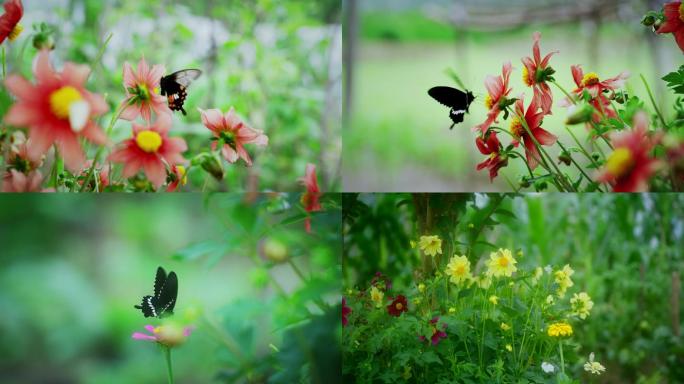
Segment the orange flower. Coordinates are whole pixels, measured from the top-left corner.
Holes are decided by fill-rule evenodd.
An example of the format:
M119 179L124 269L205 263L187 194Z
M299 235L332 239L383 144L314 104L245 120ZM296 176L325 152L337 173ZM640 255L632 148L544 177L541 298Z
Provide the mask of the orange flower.
M508 87L510 75L512 70L511 62L503 63L502 74L500 77L488 76L485 80L485 87L487 88L488 94L485 98L485 105L488 109L487 118L483 123L475 127L474 130L480 130L483 134L488 130L492 123L497 122L497 118L499 114L503 109L501 104L505 101L507 95L511 92L511 88Z
M552 76L555 72L548 64L550 57L559 51L553 51L549 53L542 59L540 53L540 49L539 44L541 36L541 32L534 32L533 37L533 57L522 57L523 69L523 81L529 86L533 87L533 100L536 104L541 106L542 111L544 115L551 114L552 100L552 93L546 81L554 80Z

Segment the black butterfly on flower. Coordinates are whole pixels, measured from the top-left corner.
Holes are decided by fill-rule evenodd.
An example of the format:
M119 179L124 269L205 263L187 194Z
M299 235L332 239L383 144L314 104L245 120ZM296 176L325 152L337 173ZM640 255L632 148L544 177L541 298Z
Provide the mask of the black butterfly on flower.
M141 305L134 306L135 308L140 309L145 317L156 317L161 318L164 316L172 315L177 299L178 285L178 281L176 273L172 271L167 275L165 270L160 266L157 270L154 286L154 296L149 295L143 296Z
M160 91L162 96L167 96L168 105L171 110L176 111L181 111L185 116L187 114L183 107L185 101L187 96L187 89L191 83L199 77L202 73L202 71L198 69L185 69L173 73L160 79Z

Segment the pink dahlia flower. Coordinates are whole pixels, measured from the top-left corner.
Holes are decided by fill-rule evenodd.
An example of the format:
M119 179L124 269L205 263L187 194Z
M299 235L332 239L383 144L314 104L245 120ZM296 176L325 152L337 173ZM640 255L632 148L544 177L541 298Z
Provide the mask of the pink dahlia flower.
M301 198L301 202L307 212L312 212L321 211L322 209L319 201L321 193L317 183L316 168L314 164L307 164L306 169L305 176L299 179L300 183L306 187L306 191ZM311 226L310 217L305 218L305 228L307 232L311 233Z
M87 66L66 63L62 72L55 72L49 61L49 54L47 50L39 52L34 62L35 85L18 75L9 75L5 82L9 91L17 97L17 101L11 107L4 119L5 124L28 128L31 144L27 155L33 160L37 160L48 151L51 145L55 144L58 148L67 168L74 172L80 170L85 162L85 156L78 139L83 137L98 144L104 144L107 140L105 135L97 124L92 119L107 112L108 107L103 98L99 95L88 92L84 87L90 70Z
M250 167L252 164L252 160L243 145L252 143L262 147L268 145L268 137L260 130L254 129L245 124L237 115L233 107L228 111L225 115L218 109L200 110L203 124L214 133L214 137L211 149L215 150L221 143L221 150L224 157L229 163L234 163L241 157Z
M149 325L145 325L144 327L149 334L139 332L135 332L131 335L133 339L151 341L155 342L167 347L175 347L185 342L185 341L190 335L194 328L191 326L182 328L174 324L169 324L156 327Z
M166 165L170 166L185 163L182 153L187 150L187 143L181 138L167 136L171 126L172 118L170 114L161 114L154 124L139 125L133 122L133 136L119 144L119 148L109 156L109 161L124 163L123 177L128 178L133 176L142 168L147 177L157 189L166 181Z
M541 36L540 32L533 33L533 57L522 57L523 69L523 81L529 86L533 87L534 96L533 97L537 105L541 107L543 114L550 114L552 105L552 93L546 81L552 80L552 76L555 72L548 64L550 57L559 51L553 51L549 53L542 59L540 53L540 49L539 44Z
M525 128L520 117L522 115L531 133L540 145L552 145L558 140L556 136L541 128L541 124L544 116L544 112L538 112L539 107L537 103L537 99L533 98L524 115L523 114L524 108L523 101L524 95L521 94L517 100L515 106L516 116L513 117L510 124L510 132L516 138L511 142L516 148L521 140L524 144L528 166L533 170L537 167L541 159L541 155L536 146L533 139Z
M497 122L497 117L502 110L501 105L511 91L508 85L510 76L512 69L511 62L503 63L502 74L500 77L488 76L485 80L485 86L488 92L487 96L485 98L485 105L488 109L486 121L474 128L474 130L480 130L483 135L493 123Z
M120 117L125 120L131 121L140 115L146 122L151 120L153 110L157 116L164 114L170 114L172 113L168 106L164 97L159 94L160 80L165 71L163 65L153 65L151 69L143 58L139 63L135 73L128 62L124 62L123 73L124 86L126 94L126 98L123 102L121 108L125 107Z
M43 177L40 171L36 170L31 171L25 174L14 169L10 169L4 174L3 179L2 192L12 193L35 192L40 192L43 179Z
M490 182L492 182L494 178L498 176L498 170L508 164L508 159L504 156L502 156L501 151L502 147L497 137L496 132L491 131L486 139L479 137L476 138L476 144L480 152L484 155L488 155L487 159L477 165L476 169L479 171L485 168L489 169Z

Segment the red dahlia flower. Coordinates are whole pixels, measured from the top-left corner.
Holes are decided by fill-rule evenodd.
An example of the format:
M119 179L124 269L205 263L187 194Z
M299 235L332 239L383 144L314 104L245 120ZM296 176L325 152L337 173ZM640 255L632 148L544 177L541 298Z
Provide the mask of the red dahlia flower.
M433 331L431 338L432 345L437 345L442 339L447 337L447 335L444 331L447 327L446 323L441 325L442 330L440 330L438 325L439 317L435 317L429 321L432 327ZM425 341L425 336L420 336L420 341Z
M665 18L665 22L655 31L659 34L670 33L674 35L676 42L680 49L684 52L684 4L680 1L673 1L664 5L663 11Z
M143 58L139 62L136 73L128 62L124 62L123 73L124 86L126 94L126 99L122 102L122 107L127 106L120 116L122 119L131 121L140 115L146 121L150 121L152 117L152 110L156 115L165 114L171 114L172 112L168 107L165 98L158 93L160 80L165 71L163 65L153 65L151 69Z
M168 186L166 190L168 192L174 192L181 186L185 185L187 182L187 178L186 169L184 165L178 164L172 166L168 177L169 181Z
M342 303L342 321L343 327L348 325L348 321L347 317L352 311L352 309L346 305L346 300L343 296Z
M166 179L166 165L171 166L186 162L181 153L188 149L186 143L182 138L168 137L168 131L171 125L172 119L171 114L161 114L153 125L144 126L133 123L133 136L120 144L118 149L109 156L110 161L124 163L123 177L128 178L133 176L142 168L150 182L158 189Z
M301 198L301 202L307 212L314 212L322 210L319 200L321 194L317 183L316 168L314 164L307 164L306 169L305 176L299 179L300 183L306 187L306 191ZM305 227L307 232L311 232L311 226L310 217L305 218Z
M476 137L476 144L480 152L485 155L490 155L487 159L476 166L478 171L484 168L489 168L490 183L496 176L497 178L499 169L507 165L509 160L504 156L502 156L501 151L502 147L496 135L496 132L490 132L487 137L486 140L480 137Z
M485 99L485 105L488 109L487 118L485 122L475 127L474 130L479 130L484 134L493 123L497 122L497 118L499 114L503 109L501 105L505 100L507 95L511 92L511 88L509 88L509 80L512 69L511 62L503 63L502 74L500 77L488 76L485 80L485 86L487 89L488 93Z
M648 136L648 116L643 112L639 112L634 117L634 124L631 130L614 133L611 137L614 150L608 158L603 168L598 174L597 181L611 184L614 192L643 192L648 190L648 181L660 163L649 155L657 142Z
M245 144L253 143L259 146L266 146L268 143L268 137L260 130L251 128L242 121L237 115L233 107L224 115L219 109L200 110L202 123L214 133L215 140L212 144L212 149L216 149L218 145L217 142L221 142L221 150L224 157L229 163L234 163L241 157L249 166L253 165L251 159L244 147Z
M533 58L527 57L522 58L523 68L523 81L529 86L533 87L534 96L533 97L536 104L541 106L542 111L544 115L551 114L552 100L552 93L546 81L553 80L552 76L555 72L548 64L550 57L559 51L553 51L549 53L542 59L540 53L539 43L541 36L541 32L534 32L533 37Z
M537 111L539 107L534 97L523 116L524 107L523 102L524 95L522 95L516 100L515 109L516 114L512 119L510 125L511 134L515 137L512 144L517 147L520 141L524 143L527 161L530 169L534 170L541 159L541 155L537 149L533 139L525 128L520 117L524 116L525 121L531 133L540 145L552 145L556 142L557 137L540 127L545 113Z
M393 316L398 317L404 312L408 312L408 306L406 297L402 295L398 295L391 303L391 304L387 306L387 310L389 314Z
M81 136L98 144L106 144L107 138L100 128L92 119L107 112L108 107L103 98L99 95L88 92L84 87L90 70L87 66L66 63L62 72L55 72L49 61L49 54L47 50L39 52L34 62L35 85L18 75L9 75L5 83L9 91L17 97L17 101L10 109L4 119L5 123L19 127L28 127L31 144L28 150L28 156L33 160L38 160L54 143L58 147L68 169L74 172L80 170L85 162L85 156L78 141Z
M36 170L31 171L26 174L18 171L15 169L9 169L3 176L2 192L7 193L40 192L43 177L40 171Z
M23 30L23 28L19 23L19 22L23 16L23 6L21 0L8 0L4 4L5 13L0 18L0 44L2 44L7 37L11 41L15 40Z

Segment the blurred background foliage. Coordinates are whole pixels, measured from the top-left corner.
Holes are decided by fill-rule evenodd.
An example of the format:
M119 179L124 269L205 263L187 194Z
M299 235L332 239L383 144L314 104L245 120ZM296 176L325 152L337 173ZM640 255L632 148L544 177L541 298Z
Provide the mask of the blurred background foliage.
M27 29L16 43L7 45L8 72L20 72L32 80L31 63L36 51L30 44L31 24L45 22L56 29L56 48L51 57L59 69L65 60L86 64L94 62L108 35L112 33L112 38L88 85L91 91L106 95L112 113L124 97L122 69L126 60L135 67L142 56L151 64L164 64L168 74L184 68L200 68L204 74L190 86L186 103L187 117L175 113L172 134L182 134L190 146L185 155L188 159L209 148L210 131L202 125L198 109L220 108L225 113L232 105L251 127L264 130L270 140L267 148L256 150L248 145L248 152L257 154L254 166L249 169L241 163L226 166L226 177L221 183L211 179L199 166L190 171L188 189L198 190L208 181L207 190L272 190L281 191L296 190L296 178L303 175L306 163L317 163L322 189L338 191L341 148L341 43L340 2L335 0L309 2L294 0L213 0L191 1L157 0L47 0L38 2L24 0L26 12L22 23ZM115 143L130 136L130 123L118 120L113 133ZM7 94L3 87L0 91L0 115L5 114ZM109 117L105 116L100 124L108 123Z
M305 216L296 195L277 194L261 195L179 195L127 198L111 195L97 198L57 196L4 195L0 200L0 261L0 335L0 382L9 384L114 383L166 383L165 365L159 348L153 343L131 339L131 334L147 324L159 325L159 319L145 319L135 305L152 290L157 265L176 272L179 277L179 294L174 316L197 327L185 344L172 351L176 383L258 383L331 382L326 372L342 370L339 347L340 231L340 200L327 194L323 199L324 210L312 216L312 234L306 234L302 220Z
M556 70L555 78L565 89L575 89L569 66L581 63L585 72L594 71L603 80L626 71L632 73L625 88L627 93L648 101L648 96L638 76L643 73L653 90L660 109L670 120L674 115L674 95L660 78L681 65L681 53L671 36L657 35L639 23L646 10L660 10L664 0L582 0L569 2L564 0L381 0L373 1L345 0L345 112L343 181L345 191L382 192L408 192L495 191L511 190L504 177L515 183L526 170L522 162L512 162L492 184L486 171L477 172L475 166L486 158L475 147L475 136L470 129L485 120L484 98L487 94L484 84L486 75L500 76L503 62L510 61L514 69L511 75L512 97L525 93L530 101L532 91L522 83L522 57L532 56L532 32L541 31L541 55L556 50L560 51L550 59L550 66ZM439 85L459 87L447 73L447 69L453 70L476 97L464 122L450 131L449 110L428 96L427 89ZM565 109L555 105L564 95L552 86L554 98L553 114L544 118L544 127L567 144L573 139L564 129ZM582 126L572 128L582 142L588 133Z
M346 194L343 203L344 236L343 269L344 287L366 288L377 271L392 279L394 294L415 289L416 282L431 273L431 262L410 246L410 240L417 241L421 235L439 235L443 240L441 258L449 258L455 254L466 254L476 271L480 271L490 252L500 247L523 251L518 267L529 271L538 266L570 264L576 271L572 278L578 290L588 292L595 304L590 317L576 333L580 356L594 351L608 370L599 380L603 383L678 383L684 381L682 329L684 325L684 308L682 301L681 272L684 266L684 197L680 194L625 194L606 196L594 194L561 194L547 193L542 195L456 194ZM583 370L579 364L571 368L579 375Z

